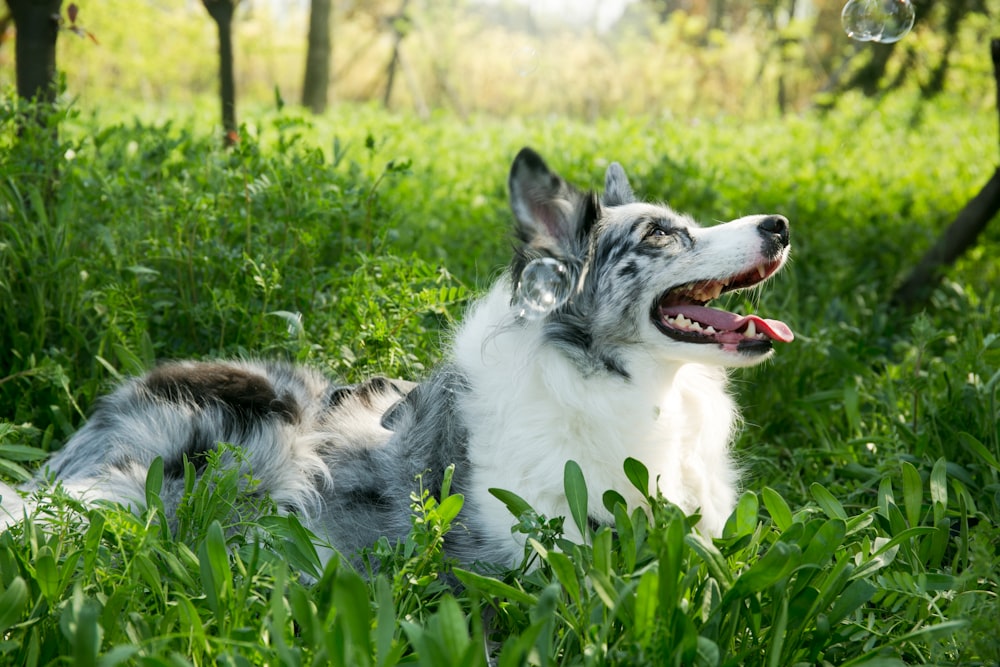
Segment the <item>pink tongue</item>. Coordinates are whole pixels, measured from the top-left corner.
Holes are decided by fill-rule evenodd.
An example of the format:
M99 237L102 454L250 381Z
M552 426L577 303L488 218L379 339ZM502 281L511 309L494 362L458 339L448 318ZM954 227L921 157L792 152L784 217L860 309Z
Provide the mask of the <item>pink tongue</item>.
M741 316L726 311L693 305L686 305L661 309L662 314L666 317L681 315L688 319L699 322L704 326L711 326L719 332L735 332L749 322L753 322L757 331L763 333L773 340L787 343L794 340L794 334L786 324L778 320L764 319L754 315Z

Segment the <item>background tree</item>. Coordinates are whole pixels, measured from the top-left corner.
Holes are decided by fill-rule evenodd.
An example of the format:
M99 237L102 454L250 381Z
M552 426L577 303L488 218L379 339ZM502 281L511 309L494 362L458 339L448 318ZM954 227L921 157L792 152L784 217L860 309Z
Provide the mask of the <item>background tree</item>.
M235 106L235 87L232 22L238 0L202 0L203 5L217 25L219 44L220 95L221 101L222 120L225 144L231 147L238 139Z
M330 75L331 48L331 0L312 0L310 10L306 63L303 90L302 104L316 114L324 113L328 100L328 91Z
M971 14L988 12L980 0L953 0L947 3L934 3L929 0L913 0L915 11L915 26L930 19L933 11L944 11L944 17L934 17L935 30L944 35L945 44L938 54L938 63L931 66L927 81L921 83L921 91L926 98L942 93L951 55L957 46L959 29L963 20ZM916 67L903 67L892 81L884 82L890 61L897 50L906 46L902 41L888 44L871 43L862 51L868 56L850 76L832 89L837 93L853 89L860 90L865 96L873 97L893 88L899 87L908 75L922 70ZM936 9L935 4L943 5ZM861 53L860 49L854 53Z
M1000 212L1000 168L997 168L986 184L974 198L969 202L921 259L898 288L891 299L894 305L913 308L924 304L939 281L945 268L953 263L975 244L982 231ZM993 38L990 44L991 59L993 63L998 115L1000 120L1000 38Z
M22 99L50 105L56 99L56 44L59 31L62 0L7 0L16 31L15 51L17 92Z

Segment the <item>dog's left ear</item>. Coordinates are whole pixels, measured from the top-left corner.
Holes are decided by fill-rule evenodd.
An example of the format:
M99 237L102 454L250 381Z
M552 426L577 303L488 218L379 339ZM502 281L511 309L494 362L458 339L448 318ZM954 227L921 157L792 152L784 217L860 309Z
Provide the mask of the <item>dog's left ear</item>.
M510 200L512 209L517 221L517 235L524 244L540 248L547 248L552 252L560 255L572 250L589 232L589 226L597 214L592 197L583 194L549 169L540 156L530 148L523 148L513 162L509 178Z
M601 203L606 206L618 206L635 202L636 199L625 172L622 166L617 162L613 162L607 169L605 177L605 188L601 198Z

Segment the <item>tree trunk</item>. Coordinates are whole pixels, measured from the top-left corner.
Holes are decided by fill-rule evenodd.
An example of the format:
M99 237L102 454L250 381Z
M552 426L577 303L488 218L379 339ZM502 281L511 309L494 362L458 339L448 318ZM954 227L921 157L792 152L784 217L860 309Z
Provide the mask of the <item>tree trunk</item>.
M391 96L395 80L395 75L396 69L399 64L401 43L407 32L409 19L406 12L410 0L402 0L399 10L395 16L391 18L390 22L393 32L393 46L391 58L387 68L387 81L383 99L383 106L388 108L391 100Z
M306 64L303 88L302 104L307 107L316 115L325 112L328 100L328 89L330 76L331 40L330 18L331 14L331 0L312 0L311 3Z
M57 94L56 63L56 44L59 31L62 0L7 0L16 31L15 61L17 92L19 98L28 102L16 118L18 140L12 148L17 157L7 157L33 168L15 170L22 193L36 187L46 213L38 211L39 219L51 218L57 196L60 162L57 156L58 146L58 127L52 119ZM28 209L35 209L35 204L29 200Z
M975 243L979 235L987 225L1000 211L1000 168L998 168L983 188L964 208L917 264L893 295L891 304L909 309L925 301L940 278L944 267L950 265ZM1000 116L1000 38L994 38L990 45L996 87L998 116Z
M220 92L221 102L222 120L225 146L232 146L238 139L235 108L235 88L232 23L236 5L236 0L201 0L212 18L217 23L219 42Z
M21 99L51 104L56 99L56 49L62 0L7 0L16 29L16 44L15 48L17 91Z

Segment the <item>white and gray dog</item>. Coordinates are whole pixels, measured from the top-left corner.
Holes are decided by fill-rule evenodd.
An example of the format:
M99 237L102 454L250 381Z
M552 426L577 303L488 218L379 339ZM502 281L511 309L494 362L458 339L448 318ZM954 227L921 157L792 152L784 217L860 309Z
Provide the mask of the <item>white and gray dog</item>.
M512 533L513 518L489 488L512 490L545 516L567 516L562 474L566 460L576 460L586 477L592 522L612 523L600 499L604 490L615 489L634 507L646 501L624 476L623 461L631 456L648 466L651 486L688 513L699 512L701 530L718 535L734 505L738 473L728 450L738 412L726 391L726 368L756 365L772 353L772 341L790 342L794 335L784 323L706 307L719 294L756 286L782 268L789 251L789 222L778 215L755 215L705 229L667 207L637 201L620 164L609 166L601 196L580 192L550 170L536 152L526 148L517 155L508 178L518 247L508 272L472 308L453 339L443 365L421 384L376 378L354 386L338 385L315 371L279 362L235 361L168 363L126 383L101 401L85 426L51 459L30 489L55 481L84 502L102 498L141 508L148 466L158 456L164 461L163 500L169 514L183 496L184 460L204 469L206 453L226 442L244 449L243 464L282 512L297 514L309 529L342 553L353 554L385 535L392 541L404 538L411 526L411 496L420 475L424 489L437 494L445 467L455 464L452 491L464 495L464 506L446 542L446 551L461 562L519 563L524 548ZM576 280L570 300L541 318L524 318L516 297L522 272L531 260L546 257L558 259ZM8 487L2 489L0 528L22 518L34 506ZM580 538L569 521L567 535Z

